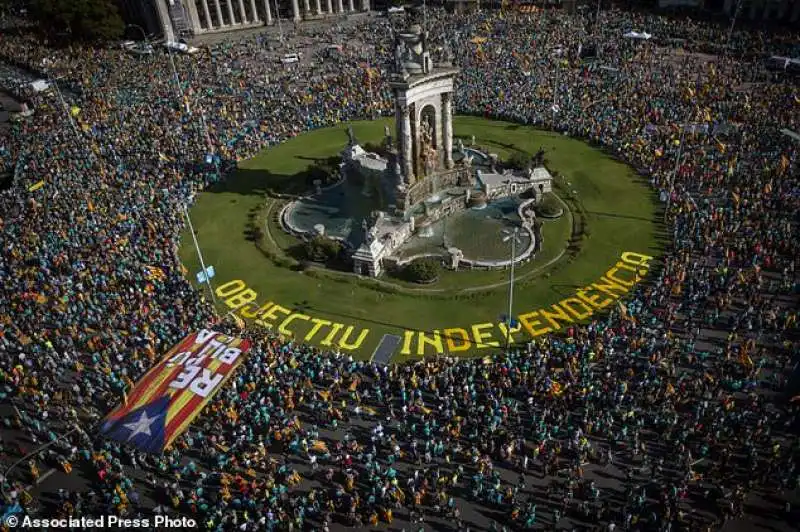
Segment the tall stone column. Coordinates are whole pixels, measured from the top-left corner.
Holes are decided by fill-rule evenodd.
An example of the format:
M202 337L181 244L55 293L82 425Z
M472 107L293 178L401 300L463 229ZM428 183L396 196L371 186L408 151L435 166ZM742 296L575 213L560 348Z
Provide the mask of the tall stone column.
M409 106L404 104L399 109L399 119L400 127L399 136L401 143L401 161L403 173L404 183L408 185L413 185L415 181L414 177L413 158L413 146L410 111Z
M304 0L304 18L308 17L311 13L310 2L310 0Z
M197 6L194 0L187 0L184 2L184 6L189 19L189 23L193 34L196 35L202 32L202 28L200 23L197 10Z
M250 0L251 22L258 22L259 20L259 16L256 4L256 0Z
M227 0L227 9L230 20L230 24L233 25L237 24L237 21L234 13L233 4L233 0Z
M164 38L167 42L171 42L175 41L175 36L174 31L166 2L166 0L156 0L156 6L158 15Z
M322 11L321 0L316 0L316 4L315 6L317 15L321 15L322 13Z
M368 0L362 0L362 11L370 11L370 1Z
M218 23L218 27L222 27L225 26L224 20L222 14L221 3L220 5L221 0L215 0L215 7L217 18Z
M273 21L272 18L272 14L270 4L270 0L264 0L265 17L265 21L266 25L271 25Z
M344 12L343 1L344 0L337 0L337 13L341 14L342 13Z
M453 143L452 114L452 98L451 93L442 93L442 115L443 137L444 161L445 167L449 169L453 168L453 161L452 157Z
M333 9L332 0L327 0L327 6L326 4L327 14L329 15L333 14Z
M208 0L202 0L202 7L203 9L207 27L204 29L208 30L213 29L214 25L213 24L208 4Z
M243 24L247 24L249 20L247 13L245 9L244 0L238 0L239 9L241 18L240 22Z
M299 5L299 0L292 0L293 16L293 20L298 23L301 19L301 17ZM278 13L277 16L281 16Z
M354 0L349 0L349 10L350 12L354 12L355 10L354 4Z

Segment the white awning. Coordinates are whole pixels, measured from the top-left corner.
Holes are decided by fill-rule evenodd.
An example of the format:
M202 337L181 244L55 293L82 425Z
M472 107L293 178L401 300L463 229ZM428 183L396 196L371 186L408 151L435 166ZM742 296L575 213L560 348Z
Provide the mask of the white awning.
M780 130L781 133L787 136L788 136L796 141L800 141L800 134L797 133L791 130L785 128Z
M652 37L651 33L631 31L624 34L623 35L624 38L636 39L641 40L648 40Z

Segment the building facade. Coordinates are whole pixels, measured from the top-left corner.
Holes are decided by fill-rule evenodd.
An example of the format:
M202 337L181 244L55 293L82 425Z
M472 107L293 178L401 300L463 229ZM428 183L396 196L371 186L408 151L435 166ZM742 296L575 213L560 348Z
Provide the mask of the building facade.
M738 20L788 22L800 22L800 0L659 0L658 5L662 8L695 8L714 13L723 13L731 17L736 16Z
M800 0L724 0L723 7L723 11L731 16L735 14L739 19L776 21L789 22L796 22L800 21Z
M146 0L142 1L120 0L121 11L127 20L133 20L152 34L161 34L166 40L175 40L177 37L215 32L230 31L274 24L278 18L295 21L324 19L330 17L369 11L371 6L370 0Z

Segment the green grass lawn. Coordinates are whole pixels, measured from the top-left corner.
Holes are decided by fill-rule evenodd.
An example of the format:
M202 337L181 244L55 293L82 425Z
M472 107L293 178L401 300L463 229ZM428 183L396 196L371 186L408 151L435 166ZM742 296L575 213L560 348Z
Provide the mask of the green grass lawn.
M239 309L263 324L277 328L288 314L296 314L285 326L297 339L350 352L358 358L369 358L385 333L400 336L403 340L392 361L449 349L445 335L452 337L451 352L461 355L482 355L507 338L496 322L507 309L507 271L445 272L434 286L422 288L390 278L387 285L332 272L301 273L275 264L246 237L254 218L260 222L269 206L266 191L301 190L306 186L303 172L320 160L337 154L347 144L346 125L336 127L307 133L240 164L239 173L200 195L191 213L206 263L214 265L217 273L213 280L219 309L224 312L249 300L255 301ZM455 135L467 138L475 135L477 144L505 158L515 149L531 154L544 147L549 170L561 173L556 193L570 205L570 212L544 226L544 247L535 260L519 268L513 309L515 316L555 304L590 283L595 282L620 260L621 253L629 251L656 257L660 252L655 202L649 189L630 169L580 141L519 125L470 117L457 117L454 122ZM380 141L386 121L351 123L361 143ZM188 231L182 240L180 254L192 277L200 268ZM293 244L293 238L280 232L271 221L268 225L278 252ZM573 215L589 232L564 252L571 239ZM444 333L444 329L463 328L473 342L460 351L459 331ZM511 336L517 342L529 338L524 331Z

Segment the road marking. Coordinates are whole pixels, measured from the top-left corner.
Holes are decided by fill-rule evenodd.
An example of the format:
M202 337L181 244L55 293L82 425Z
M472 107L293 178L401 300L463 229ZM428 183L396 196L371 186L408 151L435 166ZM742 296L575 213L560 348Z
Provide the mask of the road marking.
M26 491L28 491L32 489L37 486L49 477L56 472L56 469L50 469L50 470L39 476L33 484L29 485L26 487Z

